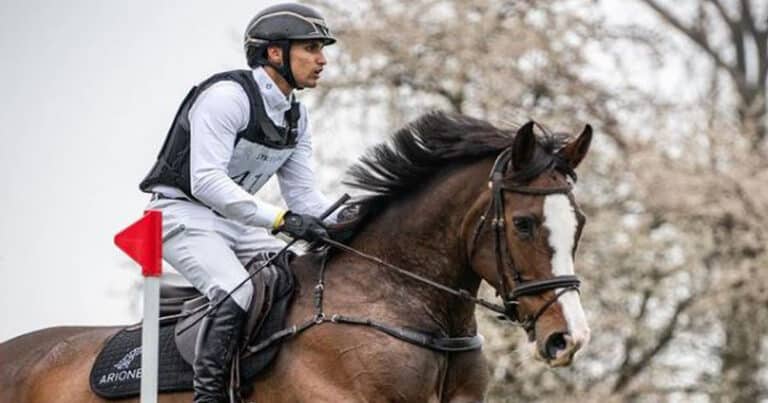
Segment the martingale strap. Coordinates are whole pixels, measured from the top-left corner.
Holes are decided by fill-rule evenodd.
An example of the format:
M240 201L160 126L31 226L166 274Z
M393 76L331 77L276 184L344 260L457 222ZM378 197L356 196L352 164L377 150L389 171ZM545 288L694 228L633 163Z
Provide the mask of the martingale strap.
M480 349L484 340L481 335L454 337L441 337L423 331L391 325L370 319L336 314L329 316L324 313L323 304L325 287L324 282L324 276L327 260L327 253L322 260L317 284L314 289L314 298L315 316L299 324L279 331L257 344L246 347L247 352L245 356L257 353L280 341L297 335L312 327L326 323L365 326L370 327L391 336L412 344L440 352L465 352Z
M367 326L380 331L388 335L409 343L440 352L465 352L480 349L485 339L480 335L461 337L436 337L428 333L417 330L394 326L366 318L360 318L335 314L329 317L324 315L307 320L301 324L290 327L277 332L267 339L257 344L246 348L248 356L268 348L279 341L295 336L314 326L326 323Z
M389 325L369 319L365 319L335 315L329 320L334 323L343 323L353 325L362 325L372 327L398 339L414 344L434 350L442 352L461 352L475 350L482 347L483 337L480 335L465 337L436 337L421 331L399 327Z

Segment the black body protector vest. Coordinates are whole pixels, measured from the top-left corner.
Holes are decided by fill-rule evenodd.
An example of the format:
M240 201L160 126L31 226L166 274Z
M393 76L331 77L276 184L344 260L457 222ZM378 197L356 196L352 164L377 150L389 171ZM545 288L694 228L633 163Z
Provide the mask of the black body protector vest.
M285 117L286 127L277 126L267 115L259 89L250 70L235 70L214 75L189 91L178 110L155 164L149 173L140 184L140 189L145 192L151 192L152 186L165 185L177 188L184 192L189 199L195 200L191 192L190 171L190 123L188 118L189 110L198 96L206 89L218 82L227 80L236 82L241 85L248 97L250 106L250 118L246 129L236 134L233 156L228 165L228 176L251 194L256 193L290 156L297 144L298 126L300 115L300 104L294 100Z

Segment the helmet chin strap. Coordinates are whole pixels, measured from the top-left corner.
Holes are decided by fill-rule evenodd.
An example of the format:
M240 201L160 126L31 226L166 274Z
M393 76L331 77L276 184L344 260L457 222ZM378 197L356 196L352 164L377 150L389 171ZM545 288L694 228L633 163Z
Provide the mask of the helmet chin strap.
M282 50L283 58L283 62L280 66L270 62L270 66L274 68L288 83L291 87L298 90L302 90L304 87L299 87L292 73L291 65L290 60L290 51L291 45L290 41L281 41L280 45Z

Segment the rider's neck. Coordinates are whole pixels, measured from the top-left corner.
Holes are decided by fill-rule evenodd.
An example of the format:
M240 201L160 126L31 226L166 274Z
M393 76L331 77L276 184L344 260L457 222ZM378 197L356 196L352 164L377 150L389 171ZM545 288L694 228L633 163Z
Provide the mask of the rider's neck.
M273 67L269 65L265 65L264 68L267 73L270 77L275 83L283 94L288 97L293 89L293 88L281 74Z

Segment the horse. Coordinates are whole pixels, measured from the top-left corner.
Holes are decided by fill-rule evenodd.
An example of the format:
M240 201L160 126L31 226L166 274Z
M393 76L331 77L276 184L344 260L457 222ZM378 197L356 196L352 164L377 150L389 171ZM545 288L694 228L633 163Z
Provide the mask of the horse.
M587 153L593 132L588 124L578 136L552 133L532 121L516 129L504 129L467 116L433 112L420 117L395 133L391 142L374 147L351 169L349 183L366 192L357 202L367 213L344 249L333 247L323 268L323 314L317 325L284 342L280 353L267 371L256 378L245 401L289 402L342 401L453 402L483 402L490 379L489 369L479 344L469 349L443 350L427 347L370 324L385 324L390 329L409 329L454 340L479 340L475 309L479 303L520 324L535 357L552 367L569 365L591 335L580 301L579 281L574 272L574 258L585 219L571 191L577 167ZM89 389L88 373L100 348L120 327L57 327L37 331L0 343L0 402L104 402ZM292 269L299 287L286 321L295 325L318 316L312 300L317 287L318 269L311 252L294 259ZM477 298L482 280L495 288L501 304ZM191 392L160 394L159 402L191 401ZM356 323L339 321L340 317L368 318Z

